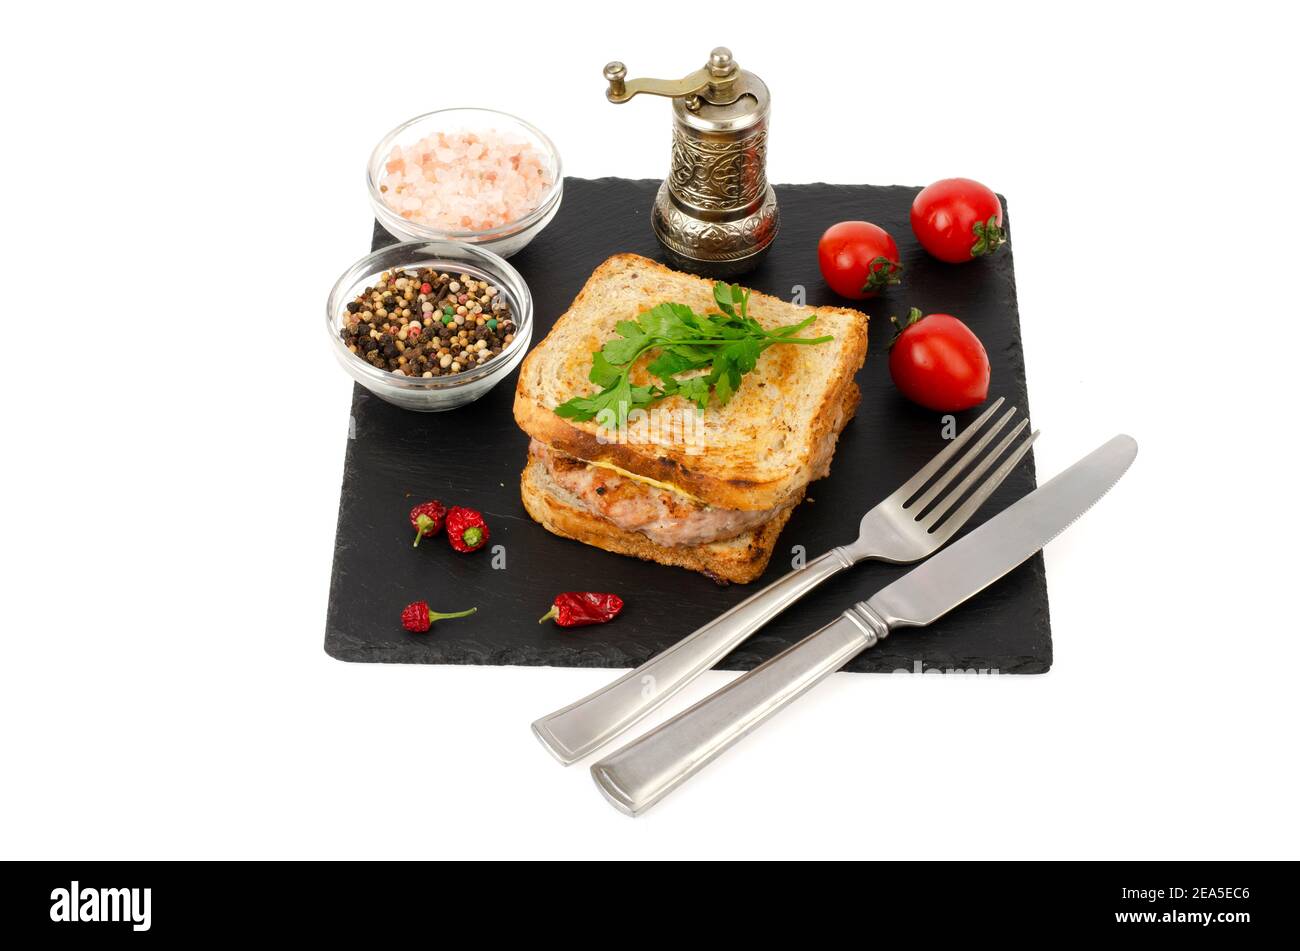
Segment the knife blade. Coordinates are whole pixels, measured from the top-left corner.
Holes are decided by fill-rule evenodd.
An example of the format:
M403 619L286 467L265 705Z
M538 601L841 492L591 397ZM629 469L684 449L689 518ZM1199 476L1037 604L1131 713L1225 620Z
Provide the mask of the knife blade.
M1127 435L1118 435L1034 491L1026 495L870 598L866 603L890 628L927 625L996 581L1036 553L1096 503L1128 469L1137 453L1137 442Z
M641 814L766 720L898 627L926 626L999 579L1032 556L1096 503L1125 473L1136 456L1137 444L1130 436L1116 436L1048 482L868 599L853 606L836 620L591 767L596 786L615 807L631 816Z

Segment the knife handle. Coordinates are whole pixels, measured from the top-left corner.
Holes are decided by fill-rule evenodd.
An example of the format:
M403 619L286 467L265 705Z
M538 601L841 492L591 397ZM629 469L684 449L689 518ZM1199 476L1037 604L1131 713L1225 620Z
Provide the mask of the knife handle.
M715 664L766 623L825 580L860 560L839 546L791 572L622 677L594 693L532 723L533 731L545 746L565 765L572 764L626 730Z
M608 800L621 811L634 817L645 811L758 726L889 633L884 621L864 604L857 605L842 616L645 735L590 767L593 778Z

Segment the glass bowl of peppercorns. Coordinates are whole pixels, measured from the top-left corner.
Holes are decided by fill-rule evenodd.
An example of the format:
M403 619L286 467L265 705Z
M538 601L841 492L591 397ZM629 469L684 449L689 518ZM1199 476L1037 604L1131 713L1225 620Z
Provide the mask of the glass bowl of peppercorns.
M483 248L452 241L410 241L384 247L359 260L338 279L330 293L326 312L327 328L337 360L354 380L381 399L407 409L425 412L447 411L478 399L519 366L532 335L532 297L520 274L498 255Z

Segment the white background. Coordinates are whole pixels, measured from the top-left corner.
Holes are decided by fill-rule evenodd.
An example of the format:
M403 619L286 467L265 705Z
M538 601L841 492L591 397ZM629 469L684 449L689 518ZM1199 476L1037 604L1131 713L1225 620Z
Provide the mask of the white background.
M395 4L8 5L3 16L3 330L4 364L3 645L0 651L0 855L11 858L242 857L1298 857L1294 515L1297 249L1294 28L1276 4L846 4L620 5ZM663 176L670 109L653 99L615 110L604 101L601 65L617 56L637 75L684 75L724 42L774 90L771 180L919 184L956 174L977 178L1009 196L1039 471L1045 478L1119 430L1140 439L1139 461L1113 493L1047 551L1056 666L1043 677L836 676L642 819L628 820L605 805L582 767L561 770L528 733L530 720L606 682L609 671L347 665L324 655L322 636L350 394L320 331L322 301L335 276L369 248L371 218L361 174L372 143L404 118L438 107L481 104L525 115L556 139L572 176ZM708 675L675 709L734 676Z

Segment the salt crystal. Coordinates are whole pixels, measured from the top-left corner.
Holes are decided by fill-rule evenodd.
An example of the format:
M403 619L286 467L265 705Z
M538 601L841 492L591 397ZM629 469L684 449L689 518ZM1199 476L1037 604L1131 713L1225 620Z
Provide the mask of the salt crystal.
M438 132L404 148L393 147L380 185L386 203L408 220L440 230L489 230L520 219L536 208L554 182L543 157L533 145L491 130L478 133Z

